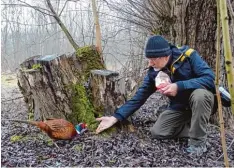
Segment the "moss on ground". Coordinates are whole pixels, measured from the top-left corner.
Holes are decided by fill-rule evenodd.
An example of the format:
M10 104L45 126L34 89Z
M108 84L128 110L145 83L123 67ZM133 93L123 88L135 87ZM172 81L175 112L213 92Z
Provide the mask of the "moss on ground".
M53 142L52 139L49 139L46 141L48 146L53 146Z
M1 74L1 85L8 88L12 88L17 86L17 78L16 74Z
M72 147L75 151L81 152L83 148L83 144L77 144Z
M26 141L30 138L29 137L20 135L14 135L10 137L10 140L12 143L17 142Z
M22 140L23 138L23 136L14 135L10 137L10 141L12 142L16 142Z

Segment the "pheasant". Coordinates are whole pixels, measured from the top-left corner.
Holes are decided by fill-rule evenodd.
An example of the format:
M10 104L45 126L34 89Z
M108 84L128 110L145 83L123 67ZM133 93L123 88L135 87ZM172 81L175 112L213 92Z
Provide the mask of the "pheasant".
M63 119L48 119L44 121L37 121L19 120L10 119L4 121L10 121L24 123L30 124L36 126L46 133L52 140L70 140L82 133L86 130L87 125L83 123L79 124L75 126L71 123L70 122ZM56 143L55 142L56 147L58 147Z

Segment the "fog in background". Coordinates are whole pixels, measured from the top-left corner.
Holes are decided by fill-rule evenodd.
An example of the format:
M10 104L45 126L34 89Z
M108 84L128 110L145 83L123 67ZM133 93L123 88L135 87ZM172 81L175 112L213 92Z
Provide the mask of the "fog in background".
M24 60L32 56L39 55L61 54L74 52L73 48L67 39L65 35L53 17L40 12L27 5L34 6L38 8L46 8L44 1L38 0L26 0L22 1L18 0L1 0L1 48L2 72L14 72ZM110 9L105 1L97 1L97 5L99 13L99 20L101 28L102 38L103 55L108 69L117 71L124 67L131 69L131 67L126 66L126 62L130 60L138 62L142 57L144 44L147 34L136 25L129 22L121 16L122 14ZM60 16L61 19L70 32L74 39L80 47L88 45L95 45L95 27L93 17L91 1L83 0L76 1L50 0L54 8ZM124 0L121 4L124 5Z

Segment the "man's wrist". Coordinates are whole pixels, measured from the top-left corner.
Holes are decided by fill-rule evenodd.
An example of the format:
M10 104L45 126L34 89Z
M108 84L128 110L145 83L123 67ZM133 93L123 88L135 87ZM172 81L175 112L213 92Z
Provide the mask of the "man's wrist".
M179 81L175 83L177 86L177 91L181 91L184 90L184 85L183 81Z
M119 121L120 121L124 120L123 116L118 113L114 113L112 117L114 117Z
M114 124L119 120L115 117L113 116L112 116L111 115L111 119Z

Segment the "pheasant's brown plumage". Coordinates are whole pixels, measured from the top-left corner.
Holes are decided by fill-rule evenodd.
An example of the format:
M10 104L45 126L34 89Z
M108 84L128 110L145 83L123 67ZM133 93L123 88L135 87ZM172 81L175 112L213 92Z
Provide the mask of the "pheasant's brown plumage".
M63 119L48 119L50 120L42 121L35 121L17 120L10 120L8 121L13 121L17 122L26 123L37 126L39 128L43 131L47 133L50 138L54 139L69 140L75 137L77 134L76 130L73 124Z

